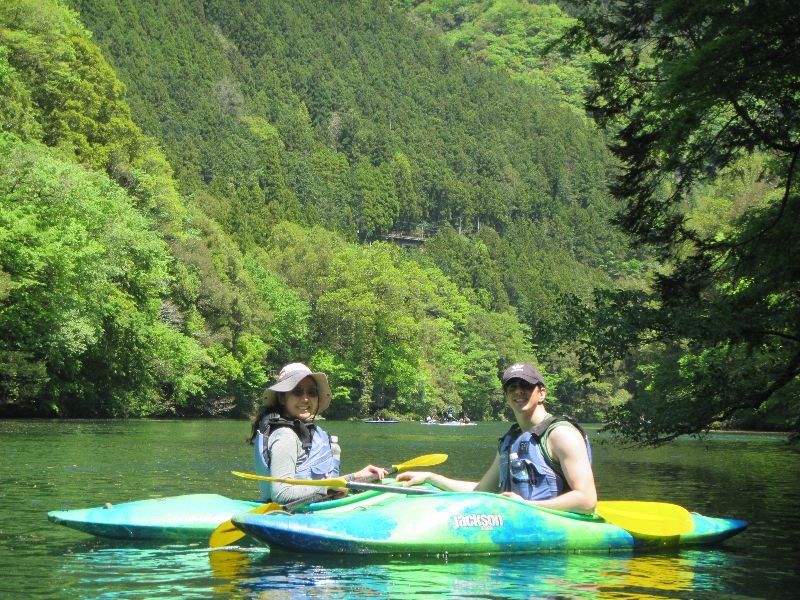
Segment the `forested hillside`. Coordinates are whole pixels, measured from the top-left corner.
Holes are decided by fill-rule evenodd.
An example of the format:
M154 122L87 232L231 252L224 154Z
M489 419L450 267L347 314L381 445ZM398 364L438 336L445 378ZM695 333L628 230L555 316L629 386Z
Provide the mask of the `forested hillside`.
M515 0L474 0L467 2L460 0L395 0L395 4L409 10L411 19L418 24L438 32L445 43L464 52L473 61L508 74L513 78L526 82L572 105L583 115L587 89L591 86L591 53L576 52L566 56L554 51L565 32L577 24L577 20L558 5L570 5L566 2Z
M339 397L331 416L360 416L379 409L417 417L453 406L474 418L497 418L503 409L496 391L496 372L510 361L531 356L536 335L518 319L516 306L552 303L524 275L589 294L588 267L581 264L605 238L580 238L568 222L602 218L582 209L600 189L605 161L599 139L583 121L505 78L470 65L383 5L318 12L310 30L304 5L277 15L259 6L259 17L228 4L208 5L197 14L179 2L127 5L88 3L77 14L47 2L15 2L1 9L3 53L3 228L2 397L4 414L81 416L248 413L270 371L298 357L330 372ZM408 256L390 245L360 245L403 220L420 234L429 223L444 229L427 252ZM512 255L518 251L497 233L508 229L533 246L548 235L564 236L542 263L559 264L563 275ZM436 265L467 241L450 227L479 227L481 233L465 247L475 266L451 265L458 287ZM506 285L503 261L517 262L518 289ZM125 89L91 40L100 42L129 86ZM577 170L593 172L599 187L588 186ZM543 118L549 110L564 122ZM498 191L511 184L513 196Z
M502 229L516 219L589 219L582 213L568 216L568 208L592 206L600 217L574 233L571 226L565 232L579 246L591 242L586 230L601 224L608 211L605 195L607 159L602 140L591 125L546 90L517 83L501 71L473 66L386 2L350 3L282 2L139 2L118 7L112 2L73 2L128 88L128 97L138 124L163 141L183 187L191 192L206 190L225 202L206 207L244 242L260 242L277 216L316 222L354 239L365 240L399 227L412 231L449 224L472 230L481 225ZM244 223L236 209L264 220Z
M611 156L604 137L631 131L619 120L602 133L582 109L586 91L609 75L607 49L591 42L591 12L565 2L573 17L555 5L512 0L311 2L144 0L67 0L11 0L0 7L0 224L0 414L49 416L243 415L249 413L272 373L287 361L302 360L330 373L336 397L329 417L362 417L376 412L413 418L440 413L449 406L475 420L502 417L496 374L512 360L536 359L547 372L552 407L591 420L608 416L620 429L643 438L630 423L654 423L668 431L668 418L642 418L676 364L692 364L709 382L714 363L685 352L697 328L683 327L665 344L669 313L688 323L703 311L670 312L657 286L682 266L644 235L632 249L613 219L632 197L610 182L627 155ZM738 227L742 199L769 195L755 171L771 157L762 151L714 179L714 171L682 198L680 212L697 234L713 238ZM681 430L698 429L735 415L716 403L714 410L687 412ZM405 251L382 240L401 233L417 239L417 248ZM662 174L660 196L677 183L675 168ZM608 98L593 108L593 117L616 105Z

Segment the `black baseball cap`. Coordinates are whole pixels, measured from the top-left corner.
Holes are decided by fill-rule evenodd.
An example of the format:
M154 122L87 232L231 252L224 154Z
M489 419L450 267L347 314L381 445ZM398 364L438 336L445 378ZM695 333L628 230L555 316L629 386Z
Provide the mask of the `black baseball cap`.
M501 378L503 387L504 387L513 379L520 379L529 383L534 386L539 385L544 385L544 380L539 370L533 365L525 363L516 363L505 370Z

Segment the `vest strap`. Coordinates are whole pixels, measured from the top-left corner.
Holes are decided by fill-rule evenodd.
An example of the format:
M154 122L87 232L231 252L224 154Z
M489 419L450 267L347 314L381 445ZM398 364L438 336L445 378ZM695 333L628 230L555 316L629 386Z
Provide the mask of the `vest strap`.
M259 425L259 429L263 434L265 438L268 438L271 432L281 427L289 427L294 430L301 442L302 447L304 451L308 452L312 444L312 440L316 427L315 423L307 424L299 419L288 420L274 414L271 414L264 418Z

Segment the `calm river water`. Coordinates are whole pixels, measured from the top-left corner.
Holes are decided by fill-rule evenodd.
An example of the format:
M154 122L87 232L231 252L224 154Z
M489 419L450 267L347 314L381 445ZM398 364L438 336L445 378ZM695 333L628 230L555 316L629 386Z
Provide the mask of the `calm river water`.
M660 449L622 448L591 429L597 485L603 499L666 500L707 515L745 519L751 522L749 530L717 547L659 554L564 554L447 558L306 556L257 550L215 552L213 563L202 544L162 546L99 539L47 522L46 511L206 491L241 498L254 497L254 483L231 476L229 470L251 471L250 448L243 441L249 425L243 421L0 421L0 598L354 598L648 598L798 598L800 553L800 464L797 451L787 446L784 436L729 433L714 434L702 440L684 439ZM496 440L509 424L488 423L470 427L440 427L409 423L377 425L328 421L324 427L341 438L344 472L358 469L367 463L392 465L423 454L445 452L451 457L436 470L460 478L477 478L492 460Z

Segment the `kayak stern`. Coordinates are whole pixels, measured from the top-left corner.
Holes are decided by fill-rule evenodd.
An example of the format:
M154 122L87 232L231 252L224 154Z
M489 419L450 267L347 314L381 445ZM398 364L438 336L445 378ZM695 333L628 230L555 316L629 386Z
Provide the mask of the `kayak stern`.
M251 510L260 503L233 499L215 494L190 494L179 496L144 500L84 509L53 511L47 513L49 521L80 531L97 536L116 539L144 540L193 541L206 540L218 525L230 519L233 515Z

